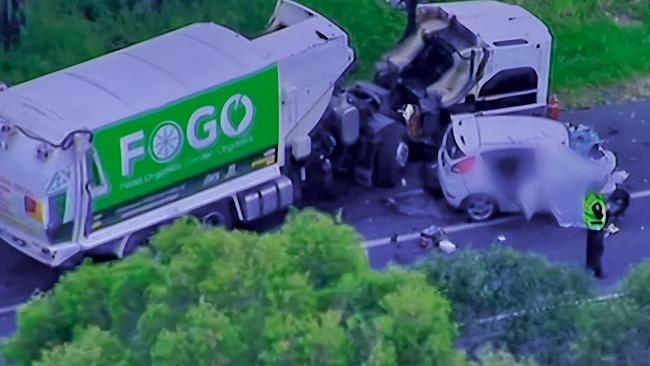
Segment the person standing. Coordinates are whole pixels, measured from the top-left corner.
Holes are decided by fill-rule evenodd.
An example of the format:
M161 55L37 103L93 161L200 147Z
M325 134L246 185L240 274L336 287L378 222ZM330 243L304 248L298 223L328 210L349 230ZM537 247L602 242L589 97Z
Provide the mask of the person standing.
M604 277L601 260L604 253L604 245L605 229L607 222L606 201L604 197L595 193L590 193L585 197L584 204L584 220L587 230L586 255L586 265L593 273L595 277L600 278Z

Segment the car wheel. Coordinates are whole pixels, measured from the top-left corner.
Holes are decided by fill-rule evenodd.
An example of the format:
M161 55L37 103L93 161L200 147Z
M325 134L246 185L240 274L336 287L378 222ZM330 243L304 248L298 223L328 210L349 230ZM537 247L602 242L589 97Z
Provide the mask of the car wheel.
M630 202L630 194L625 190L621 188L617 188L610 196L607 201L607 210L609 215L613 217L617 217L622 216L629 206Z
M409 148L407 140L406 128L401 124L394 122L385 127L380 133L380 141L373 173L373 179L378 186L386 186L391 187L398 186L404 177L405 172L409 157Z
M498 212L498 206L496 201L490 196L483 194L476 194L467 198L463 206L466 214L471 221L478 222L489 220L491 218Z

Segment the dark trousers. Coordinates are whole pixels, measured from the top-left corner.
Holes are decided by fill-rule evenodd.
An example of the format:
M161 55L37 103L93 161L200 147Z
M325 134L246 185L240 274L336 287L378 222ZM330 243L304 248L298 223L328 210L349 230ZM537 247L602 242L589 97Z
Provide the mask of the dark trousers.
M596 277L601 277L603 273L602 268L601 259L604 253L604 230L591 230L587 229L587 241L586 250L587 268L591 269Z

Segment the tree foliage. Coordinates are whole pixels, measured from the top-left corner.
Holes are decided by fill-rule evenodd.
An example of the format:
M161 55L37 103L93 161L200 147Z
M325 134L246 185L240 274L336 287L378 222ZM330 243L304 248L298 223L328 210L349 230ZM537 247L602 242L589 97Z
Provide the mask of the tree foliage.
M523 359L519 360L511 354L502 350L493 348L490 344L487 346L483 347L477 352L478 360L470 362L470 366L538 366L538 364L532 357L524 357Z
M519 355L532 355L542 364L567 364L570 354L570 342L577 333L576 318L579 308L565 305L591 296L591 280L584 272L572 267L552 264L540 256L525 254L496 244L484 252L466 250L450 258L437 256L423 262L418 267L427 274L429 283L439 288L453 305L453 319L462 325L462 344L474 356L479 356L476 351L488 344L504 347L508 352ZM521 310L533 310L526 313L515 313ZM509 315L501 318L494 318L500 315Z
M575 357L575 365L600 365L607 366L622 365L626 366L647 364L650 359L650 319L647 315L650 310L650 290L648 285L650 278L650 262L645 262L632 269L626 278L621 289L624 296L613 301L599 302L590 304L584 308L584 312L578 317L579 336L574 343Z
M464 355L453 348L456 332L450 318L451 306L422 274L395 269L382 273L372 272L366 264L365 254L353 229L343 225L336 225L330 217L309 210L293 214L280 232L262 235L203 228L195 220L183 219L161 231L153 238L151 246L122 261L105 264L86 264L64 277L51 293L35 299L18 314L18 333L5 344L3 352L9 360L19 365L232 365L403 365L450 366L464 364Z
M25 2L26 30L17 46L6 52L0 52L0 78L14 84L72 65L195 22L213 22L224 25L248 36L254 36L263 31L274 9L277 0L256 0L252 1L228 0L37 0ZM373 71L374 62L398 40L404 28L404 14L390 10L383 1L371 0L356 0L355 6L351 9L349 0L302 0L298 2L309 6L337 22L347 30L360 59L360 76L369 77ZM381 24L381 31L377 31L377 24Z

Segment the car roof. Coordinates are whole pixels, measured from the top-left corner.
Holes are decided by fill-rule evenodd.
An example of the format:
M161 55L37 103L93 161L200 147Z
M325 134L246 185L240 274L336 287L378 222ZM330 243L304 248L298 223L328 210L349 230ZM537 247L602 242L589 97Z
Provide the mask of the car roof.
M492 0L481 0L477 1L461 1L445 3L425 4L419 6L424 7L438 7L450 16L455 16L457 21L491 47L497 42L509 41L519 39L524 39L530 44L544 43L551 41L551 35L547 27L542 21L527 10L520 6Z
M453 121L454 136L457 144L466 154L472 154L482 146L535 143L540 141L551 142L569 145L569 134L565 124L548 118L514 115L508 116L472 116Z
M227 28L213 23L196 23L108 54L14 86L0 93L0 118L28 130L33 134L54 143L59 143L66 135L75 130L84 129L94 130L143 112L162 107L180 98L195 94L217 85L245 76L270 65L269 59L255 48L250 40Z

